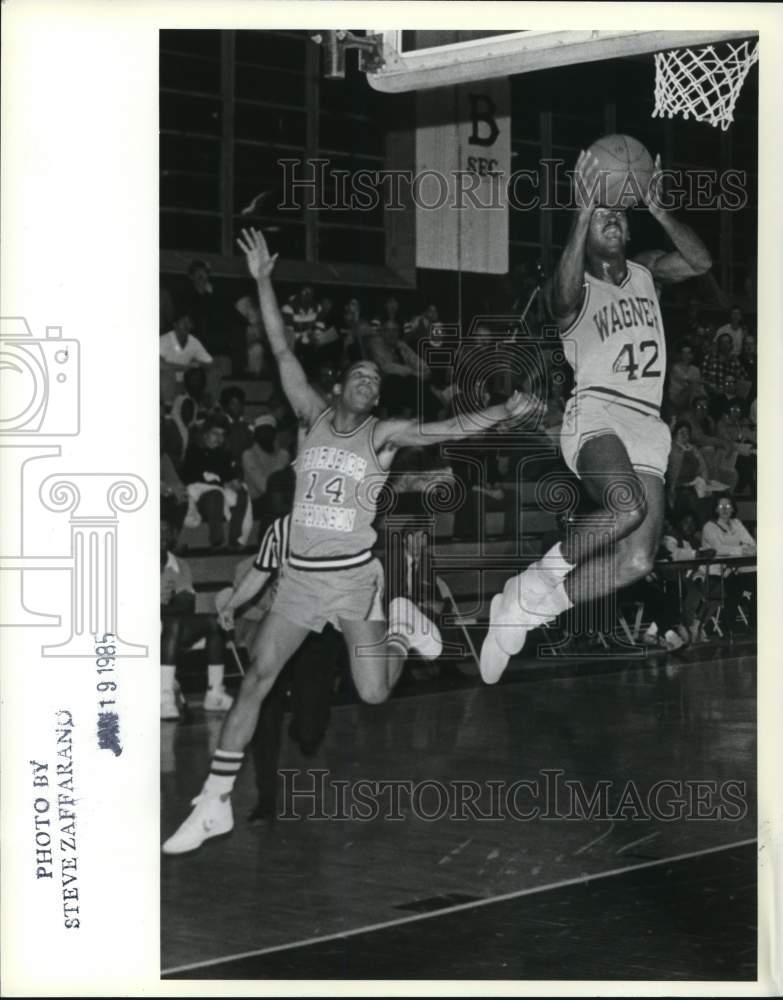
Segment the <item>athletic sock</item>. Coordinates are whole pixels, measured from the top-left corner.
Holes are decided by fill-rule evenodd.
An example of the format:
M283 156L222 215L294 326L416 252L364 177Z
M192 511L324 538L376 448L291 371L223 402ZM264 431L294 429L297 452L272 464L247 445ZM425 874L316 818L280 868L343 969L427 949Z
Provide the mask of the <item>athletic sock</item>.
M534 610L542 616L542 620L548 620L555 617L564 611L574 606L565 589L564 582L560 581L557 585L540 596Z
M226 751L218 748L213 755L209 774L204 784L203 791L208 794L224 795L230 794L233 789L234 783L243 763L244 752Z
M208 687L211 689L222 690L223 686L224 670L223 663L219 664L209 664L207 670Z
M175 686L176 665L163 664L161 667L161 694L173 694Z
M551 585L555 586L563 580L573 569L575 564L569 563L564 557L562 551L562 542L558 542L534 565L549 579L551 579Z

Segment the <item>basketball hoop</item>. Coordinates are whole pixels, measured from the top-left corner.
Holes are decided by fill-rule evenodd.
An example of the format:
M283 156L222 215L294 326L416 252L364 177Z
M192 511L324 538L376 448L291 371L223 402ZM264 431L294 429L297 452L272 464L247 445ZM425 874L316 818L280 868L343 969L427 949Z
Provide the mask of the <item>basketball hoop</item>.
M723 58L712 45L699 50L679 49L656 53L655 107L651 115L671 118L680 113L686 121L690 118L718 126L725 132L733 121L733 111L749 69L758 61L758 43L745 41L738 44L726 43L727 53Z

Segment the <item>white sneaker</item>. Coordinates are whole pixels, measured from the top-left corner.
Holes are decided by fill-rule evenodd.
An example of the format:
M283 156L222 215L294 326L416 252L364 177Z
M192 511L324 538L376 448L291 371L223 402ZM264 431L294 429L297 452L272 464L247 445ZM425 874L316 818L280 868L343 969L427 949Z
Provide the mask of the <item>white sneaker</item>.
M667 649L671 651L681 649L685 644L682 638L672 629L668 629L664 635L664 642Z
M504 671L511 656L518 654L524 646L529 631L556 618L552 613L543 613L534 609L544 602L551 589L551 574L535 563L522 574L507 581L501 594L495 596L491 601L489 629L480 653L480 670L482 678L488 684L496 683Z
M490 626L480 651L480 671L483 682L494 685L499 680L506 668L510 657L521 651L525 643L531 625L519 623L520 609L514 609L510 614L504 606L503 593L493 597L490 607Z
M442 641L439 629L427 616L423 614L415 604L405 597L399 597L390 602L389 609L389 631L401 634L408 640L410 647L418 652L427 659L436 659L442 653Z
M161 700L160 719L163 721L177 721L180 717L180 712L178 707L174 690L161 691Z
M205 711L213 711L217 712L228 711L231 707L233 703L233 698L222 688L209 688L206 693L204 699L203 707Z
M166 840L162 846L163 853L172 855L186 853L200 847L207 839L226 834L232 830L234 824L230 798L203 792L192 801L194 809L173 835Z

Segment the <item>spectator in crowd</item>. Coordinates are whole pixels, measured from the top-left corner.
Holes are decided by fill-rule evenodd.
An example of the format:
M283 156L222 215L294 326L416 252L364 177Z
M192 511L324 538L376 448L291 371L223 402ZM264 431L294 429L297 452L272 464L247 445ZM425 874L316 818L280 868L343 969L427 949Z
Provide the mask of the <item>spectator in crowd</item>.
M161 525L160 553L161 561L160 603L161 607L161 720L177 720L180 714L177 698L176 667L178 651L190 649L200 639L206 639L208 688L204 700L204 710L209 711L228 711L233 700L226 692L224 686L223 639L215 615L195 613L196 600L191 571L185 560L172 554L176 532L165 520Z
M733 467L736 471L735 492L739 494L749 489L755 493L756 471L756 433L748 418L744 416L744 407L738 402L734 402L717 423L717 434L723 442L726 458L724 463L726 467Z
M161 413L161 428L159 438L161 515L164 520L176 528L177 532L182 528L188 507L187 490L178 473L176 465L166 450L165 428L170 419Z
M713 399L724 392L727 380L733 380L735 384L739 381L747 379L737 357L732 352L732 338L725 333L717 338L714 348L706 357L701 367L703 383Z
M318 316L319 309L311 286L305 284L297 294L291 296L283 306L281 311L288 336L292 336L295 344L309 344Z
M403 335L404 341L416 351L420 341L429 337L433 326L439 323L438 307L434 304L429 304L423 311L404 324Z
M424 393L424 384L430 380L431 373L429 368L412 348L401 339L398 323L385 323L377 326L367 340L367 357L376 363L384 377L381 391L380 406L387 416L409 418L419 413L419 402Z
M375 332L371 323L361 316L361 302L356 298L351 298L344 308L342 328L340 332L343 346L343 353L342 366L346 367L358 361L366 358L368 353L368 342Z
M712 564L708 567L711 586L710 597L714 598L721 594L722 585L723 610L720 619L721 629L732 638L734 631L740 602L745 592L749 593L750 599L748 620L751 628L755 627L756 571L754 566L733 567L729 564ZM733 558L742 557L756 557L756 542L736 515L736 507L731 497L719 497L715 505L713 517L705 523L702 533L702 544L714 550L717 557Z
M747 332L743 340L743 345L739 357L740 364L750 384L745 398L749 401L755 400L757 391L757 343L755 335Z
M666 476L667 500L670 509L676 518L688 509L697 507L697 497L707 497L708 484L711 480L707 465L699 449L691 442L691 426L687 421L681 420L673 426L672 443ZM701 484L697 492L697 484Z
M200 441L190 441L183 465L182 477L187 486L189 499L189 508L185 523L189 527L195 527L204 520L209 526L209 543L212 548L221 548L225 541L225 527L228 522L228 545L233 548L246 544L252 528L252 516L246 487L242 482L235 462L225 442L227 426L224 418L215 415L204 422Z
M213 365L213 359L199 339L193 335L193 323L189 312L179 309L176 313L172 329L160 337L159 347L160 365L160 395L164 402L170 404L182 390L186 371L194 366L209 367Z
M175 398L166 417L161 429L164 450L171 458L176 468L180 470L191 437L198 426L210 413L211 401L206 392L206 377L203 369L196 367L185 372L183 384L184 392Z
M684 571L670 571L662 570L660 575L674 579L680 589L681 597L682 616L687 628L691 644L706 640L703 625L707 605L705 593L706 566L696 566ZM672 562L691 562L701 557L708 559L715 555L714 550L703 547L701 539L698 519L692 511L686 510L672 523L665 524L662 542L662 548Z
M711 413L714 419L718 421L733 407L737 407L744 412L745 406L744 398L739 394L737 381L732 376L728 376L724 382L723 391L714 396L711 402Z
M286 700L290 698L291 716L289 735L298 744L304 756L311 757L321 744L328 726L335 669L345 650L341 635L328 623L322 633L312 633L285 666L264 702L251 743L258 800L248 818L249 822L275 818L278 789L278 765ZM238 637L244 625L245 646L252 648L258 626L272 605L279 570L288 558L289 514L276 519L266 530L255 558L239 565L232 589L220 592L216 598L220 624L228 631L235 629Z
M382 333L396 334L398 340L402 334L402 327L399 317L399 301L395 296L391 295L386 298L384 303L382 316L378 321L378 325Z
M268 482L273 474L288 467L291 461L291 456L287 450L277 445L277 422L273 414L264 414L256 418L252 425L253 444L242 453L241 460L244 478L250 497L254 516L263 521L269 518L269 512L266 505Z
M340 368L342 361L344 346L338 328L338 321L333 301L329 296L323 297L318 306L317 316L312 333L312 346L307 373L309 377L313 377L322 367L329 367Z
M680 604L676 590L662 575L654 571L630 588L635 599L644 603L645 615L650 623L642 636L643 645L660 646L670 651L679 650L690 641L690 634L684 623L684 614Z
M237 467L241 466L243 453L253 445L253 431L245 419L244 414L246 399L245 393L240 387L228 387L221 392L220 399L220 408L225 420L227 428L226 435L226 443Z
M747 326L744 324L741 310L735 306L731 308L729 321L718 328L714 338L716 342L724 335L729 337L731 341L731 352L736 358L741 352L743 339L747 331Z
M213 398L219 391L219 383L221 377L230 373L232 369L232 355L234 351L232 340L235 333L230 320L231 312L216 293L207 263L202 260L193 260L188 269L188 283L184 296L185 304L193 323L193 331L195 335L214 358L214 364L209 373L209 384Z
M252 378L260 377L263 367L265 352L266 337L259 307L250 295L244 295L235 304L235 311L245 320L246 374Z
M724 448L724 442L717 436L715 424L709 413L709 404L706 396L696 396L692 401L690 408L682 414L680 419L687 422L691 428L691 440L694 445L699 448L710 472L710 478L714 477L716 468L720 462L715 454Z
M688 344L682 343L679 348L669 372L667 395L673 414L678 415L689 407L693 398L701 389L701 371L693 362L693 350Z
M322 366L319 369L315 379L311 384L313 388L319 395L327 406L331 406L334 399L336 386L339 384L339 372L335 367L329 366Z
M187 308L193 322L194 333L207 349L216 356L227 353L223 340L221 318L219 314L219 306L215 296L208 265L202 260L196 260L190 262L187 274L188 282L184 297Z

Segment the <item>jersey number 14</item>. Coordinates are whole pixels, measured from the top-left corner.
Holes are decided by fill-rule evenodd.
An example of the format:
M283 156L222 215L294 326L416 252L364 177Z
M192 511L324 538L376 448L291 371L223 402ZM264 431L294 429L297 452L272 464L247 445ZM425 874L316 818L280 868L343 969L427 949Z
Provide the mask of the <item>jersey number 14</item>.
M639 358L638 362L634 344L629 342L623 345L614 362L612 368L614 374L627 373L628 381L648 377L660 377L663 373L658 369L653 367L658 359L658 344L654 341L645 341L638 344ZM637 373L641 366L641 372L637 376Z

